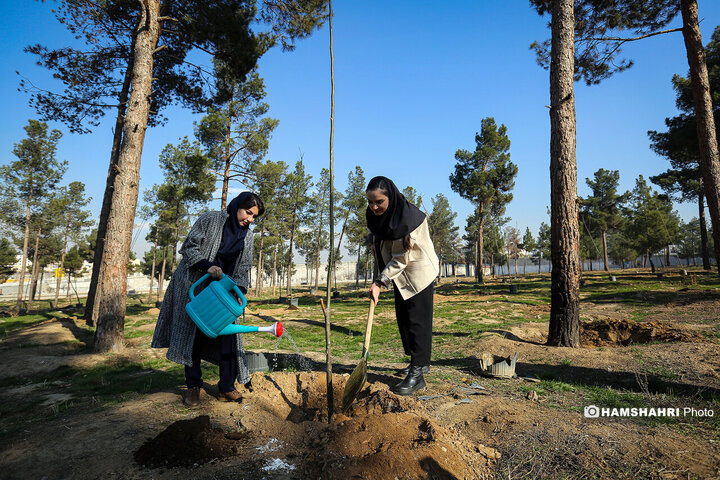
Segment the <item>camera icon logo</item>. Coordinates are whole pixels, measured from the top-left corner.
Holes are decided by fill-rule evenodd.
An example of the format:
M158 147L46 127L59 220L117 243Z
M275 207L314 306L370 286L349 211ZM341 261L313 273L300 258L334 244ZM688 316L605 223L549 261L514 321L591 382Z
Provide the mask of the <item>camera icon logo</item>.
M584 416L587 418L598 418L600 414L600 408L594 405L590 405L585 407L584 408Z

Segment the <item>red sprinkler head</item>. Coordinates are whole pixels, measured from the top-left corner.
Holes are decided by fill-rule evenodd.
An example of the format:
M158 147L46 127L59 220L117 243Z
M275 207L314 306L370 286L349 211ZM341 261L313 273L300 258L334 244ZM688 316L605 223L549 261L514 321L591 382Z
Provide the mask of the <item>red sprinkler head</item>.
M281 322L276 322L275 325L275 336L279 338L280 337L283 335L283 327Z

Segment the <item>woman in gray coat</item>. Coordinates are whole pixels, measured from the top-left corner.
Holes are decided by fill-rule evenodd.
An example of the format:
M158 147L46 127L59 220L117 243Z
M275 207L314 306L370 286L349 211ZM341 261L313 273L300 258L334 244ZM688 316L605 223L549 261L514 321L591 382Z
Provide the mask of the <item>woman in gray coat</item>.
M199 405L202 382L200 362L206 360L218 365L220 377L218 385L221 400L238 401L242 396L235 388L235 380L245 385L250 381L241 334L225 335L212 339L200 332L185 311L191 285L208 272L213 279L220 279L224 273L232 277L244 294L250 286L250 275L253 253L253 235L249 227L256 218L264 213L264 205L259 196L251 192L244 192L230 202L226 210L203 213L194 224L180 250L182 257L168 285L156 326L151 346L155 348L168 348L166 356L171 361L185 365L187 391L183 401L188 406Z

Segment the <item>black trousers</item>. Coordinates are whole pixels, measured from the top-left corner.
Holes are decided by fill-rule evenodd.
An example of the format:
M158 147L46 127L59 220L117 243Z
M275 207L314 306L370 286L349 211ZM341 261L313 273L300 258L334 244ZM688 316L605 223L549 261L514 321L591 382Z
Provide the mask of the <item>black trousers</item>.
M201 355L205 351L219 351L219 380L218 387L221 392L227 392L235 390L235 382L237 375L237 359L235 337L234 335L222 335L213 339L206 336L201 332L197 331L193 347L192 360L192 367L185 366L185 370L186 384L188 388L202 387Z
M432 337L433 303L433 284L430 284L427 288L407 300L403 299L396 285L394 289L396 317L405 355L411 356L411 364L415 366L425 366L430 365Z

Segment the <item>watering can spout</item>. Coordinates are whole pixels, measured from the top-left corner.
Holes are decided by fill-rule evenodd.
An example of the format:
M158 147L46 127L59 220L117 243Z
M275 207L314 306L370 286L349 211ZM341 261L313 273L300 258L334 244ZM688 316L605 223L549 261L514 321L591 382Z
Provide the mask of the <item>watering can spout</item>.
M261 332L267 332L271 333L277 337L281 337L283 333L283 327L280 322L276 322L275 324L268 326L261 327L244 325L230 324L223 328L219 335L223 335L240 333Z

